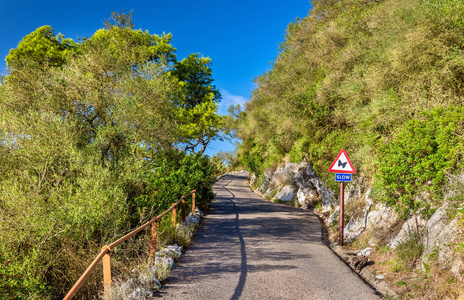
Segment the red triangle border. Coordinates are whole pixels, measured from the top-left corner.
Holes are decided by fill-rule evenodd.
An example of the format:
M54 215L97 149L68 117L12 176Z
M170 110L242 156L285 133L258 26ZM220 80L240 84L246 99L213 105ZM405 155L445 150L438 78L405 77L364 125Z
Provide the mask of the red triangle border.
M345 150L343 148L329 168L329 172L341 173L350 174L355 174L356 172L356 171L349 158ZM346 154L345 155L350 166L353 171L346 171L334 170L332 169L335 165L342 154Z

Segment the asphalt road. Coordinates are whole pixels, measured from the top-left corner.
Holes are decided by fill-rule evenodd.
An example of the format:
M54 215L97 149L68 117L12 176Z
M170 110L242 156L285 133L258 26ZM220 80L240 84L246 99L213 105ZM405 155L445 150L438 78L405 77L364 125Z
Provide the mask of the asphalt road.
M379 299L374 290L369 287L322 242L322 231L318 218L310 211L272 203L262 199L250 190L247 184L248 172L225 176L215 184L214 191L217 195L210 212L204 219L203 225L198 231L190 248L172 270L171 275L158 296L167 299L312 299L318 300L331 299Z

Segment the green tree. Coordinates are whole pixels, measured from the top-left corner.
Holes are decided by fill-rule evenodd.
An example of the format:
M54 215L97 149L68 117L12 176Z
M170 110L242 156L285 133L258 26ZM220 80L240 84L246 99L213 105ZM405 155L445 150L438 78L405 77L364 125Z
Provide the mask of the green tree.
M217 112L217 103L221 100L221 95L213 84L211 65L211 59L202 57L198 54L190 54L188 57L176 63L173 68L172 75L179 80L179 84L182 89L182 96L175 101L178 111L178 115L181 125L183 150L195 152L202 154L211 140L220 138L219 134L224 128L223 120ZM201 150L196 150L198 146Z
M78 51L78 45L71 39L64 38L62 34L55 36L54 29L47 25L38 28L33 32L25 36L15 49L11 49L6 59L7 65L13 70L22 67L25 63L27 61L31 60L39 64L44 64L55 67L63 65L66 61L69 54Z
M38 286L53 286L53 297L60 298L81 275L95 250L157 211L139 207L138 199L147 193L151 184L148 163L156 153L168 148L178 140L176 112L173 103L180 91L177 83L168 73L174 50L167 38L128 28L113 27L100 30L79 45L81 53L63 60L49 58L47 52L35 60L29 60L12 70L0 91L0 258L10 261L8 270L14 270L18 276L29 280L10 283L21 291L28 291ZM21 294L17 297L51 298L50 289L40 288L33 295ZM89 289L98 288L98 285L88 285ZM159 207L154 203L147 203L151 207Z

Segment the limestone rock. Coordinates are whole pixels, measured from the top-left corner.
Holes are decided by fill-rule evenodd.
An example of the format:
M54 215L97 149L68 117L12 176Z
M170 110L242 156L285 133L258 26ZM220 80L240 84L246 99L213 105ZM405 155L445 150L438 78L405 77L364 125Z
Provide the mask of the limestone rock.
M133 300L145 300L146 298L146 296L145 291L140 288L136 288L128 297L128 299Z
M357 255L358 256L369 256L372 252L373 248L369 247L366 248L360 251Z
M375 205L368 215L367 222L367 226L370 228L389 228L398 223L399 219L399 215L395 212L394 208L382 203Z
M423 262L428 264L432 263L430 259L435 260L432 262L437 263L444 269L450 269L455 275L459 275L461 272L463 263L460 255L455 252L455 245L460 240L459 235L463 234L460 232L458 222L456 219L449 221L447 215L448 203L445 202L432 216L428 221L426 225L426 234L424 242L425 248L423 258ZM424 267L422 263L422 268Z
M380 275L376 275L375 278L377 280L384 280L386 276L384 275L386 274L378 274Z
M396 248L401 242L405 241L413 234L417 233L422 235L424 231L427 221L421 218L419 214L415 214L404 223L400 231L397 236L393 238L390 244L391 249L396 249Z
M352 218L344 228L344 238L348 242L350 242L357 239L361 234L367 227L368 215L373 202L372 201L369 196L369 190L359 204L357 217Z
M283 201L292 201L294 200L296 195L296 191L294 187L290 185L286 185L275 195L275 199L277 199Z
M369 246L373 247L381 245L384 241L384 235L393 227L400 221L399 217L394 208L382 203L383 204L376 204L371 208L367 217L367 222L366 227L372 230L374 234L368 242Z
M320 200L320 197L315 189L312 189L302 188L301 187L298 189L297 196L299 204L305 207L312 206Z
M341 207L337 206L334 211L329 217L327 221L329 226L331 226L339 222L340 208Z
M299 169L294 178L296 184L298 188L309 190L314 190L321 199L322 201L322 207L324 211L329 211L334 204L335 206L334 194L331 190L326 187L313 169L311 163L308 163L305 167L302 163L299 167Z
M298 170L299 165L294 163L287 163L283 168L279 168L275 171L274 176L274 177L278 182L279 184L283 186L291 184L293 184L295 174Z
M254 186L257 179L257 177L255 173L253 173L250 178L250 185L253 186Z

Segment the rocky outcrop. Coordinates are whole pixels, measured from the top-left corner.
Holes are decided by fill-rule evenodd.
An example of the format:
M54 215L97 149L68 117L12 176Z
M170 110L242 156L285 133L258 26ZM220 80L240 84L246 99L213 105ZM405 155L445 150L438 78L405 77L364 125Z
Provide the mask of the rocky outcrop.
M263 197L281 201L297 201L301 206L308 207L313 206L318 202L322 202L322 207L324 211L330 210L335 204L334 193L328 188L324 184L313 169L310 163L304 162L300 164L290 163L277 168L275 171L267 170L259 178L253 174L250 180L250 185L255 188L253 189Z
M306 206L310 206L316 201L320 199L322 203L322 207L323 211L329 211L335 204L335 199L334 192L324 185L324 184L320 178L316 173L313 168L311 163L304 164L303 162L300 166L298 171L295 175L295 185L299 188L298 193L300 193L299 201L302 205Z
M425 226L424 247L424 252L421 267L424 271L426 266L436 264L442 269L449 270L457 277L461 277L464 269L464 263L462 258L462 254L456 251L456 247L462 239L463 230L461 228L457 219L449 220L448 213L449 205L446 201L432 216L427 222Z
M275 198L281 201L292 201L295 199L297 192L294 186L290 185L285 185L281 190L276 193Z
M389 233L392 231L392 227L399 223L400 219L394 208L382 203L373 205L367 217L367 221L366 228L370 229L373 232L372 237L368 240L368 245L372 247L379 246L384 243L385 238L389 239L388 238Z
M402 243L406 241L415 235L419 238L423 236L425 232L425 227L427 223L427 220L423 219L419 214L415 214L407 220L402 226L400 231L391 241L389 245L391 249L395 249Z

